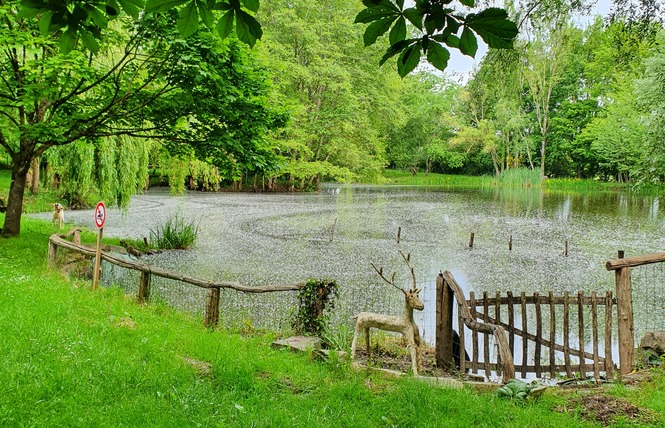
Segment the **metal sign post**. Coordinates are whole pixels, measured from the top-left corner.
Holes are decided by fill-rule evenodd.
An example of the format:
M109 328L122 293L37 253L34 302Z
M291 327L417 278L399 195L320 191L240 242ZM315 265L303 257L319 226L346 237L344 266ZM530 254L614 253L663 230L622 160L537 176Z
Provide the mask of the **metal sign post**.
M101 247L103 232L103 228L106 218L106 209L104 204L101 200L95 208L94 217L95 224L99 231L97 239L96 254L93 273L93 289L96 289L98 285L100 275L101 261Z

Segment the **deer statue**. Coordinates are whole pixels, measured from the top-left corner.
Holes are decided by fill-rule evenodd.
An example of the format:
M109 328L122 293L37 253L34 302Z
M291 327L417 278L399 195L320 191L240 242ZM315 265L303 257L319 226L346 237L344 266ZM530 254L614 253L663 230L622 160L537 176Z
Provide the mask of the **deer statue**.
M381 330L401 333L405 338L410 351L413 375L417 376L420 368L421 354L421 341L418 328L414 321L413 314L413 310L423 310L424 306L418 295L420 291L416 286L416 279L413 268L410 263L410 255L406 255L401 251L399 251L409 269L413 283L413 288L408 291L401 287L395 285L395 272L389 280L385 275L382 268L377 268L372 262L372 266L385 282L402 291L405 297L405 304L404 313L400 316L390 316L381 314L366 312L361 312L356 316L357 320L351 350L351 361L355 358L358 337L364 329L367 353L368 359L370 355L370 347L369 334L370 328L376 328Z

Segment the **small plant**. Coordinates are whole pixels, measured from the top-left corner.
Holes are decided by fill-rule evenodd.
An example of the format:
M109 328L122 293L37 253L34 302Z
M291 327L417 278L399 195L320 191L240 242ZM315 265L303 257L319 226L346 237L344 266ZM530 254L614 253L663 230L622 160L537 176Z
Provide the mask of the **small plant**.
M150 240L151 244L160 249L187 249L193 246L198 236L199 226L191 221L186 220L181 216L176 214L173 216L169 217L165 224L156 230L150 230Z
M347 324L341 324L334 328L326 325L323 330L322 339L327 348L327 349L348 352L350 352L351 344L353 337L354 330Z
M299 333L308 335L322 335L329 322L329 311L335 308L335 301L338 296L338 286L336 282L328 279L322 280L310 279L298 293L299 303L293 325L294 329Z

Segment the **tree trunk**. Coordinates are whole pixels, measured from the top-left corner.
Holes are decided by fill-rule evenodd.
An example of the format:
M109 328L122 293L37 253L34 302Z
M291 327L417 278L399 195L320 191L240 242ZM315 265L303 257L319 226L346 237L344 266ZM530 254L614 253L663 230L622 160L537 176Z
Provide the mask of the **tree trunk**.
M12 176L9 193L5 221L1 233L2 236L18 236L20 233L20 226L22 210L22 204L26 186L26 177L30 164L29 162L19 162L13 158Z
M32 172L32 178L31 182L26 183L30 188L30 193L34 194L38 193L39 189L40 181L40 157L35 157L32 161L30 169Z
M542 180L545 176L545 165L546 145L546 137L544 134L541 139L541 174L541 178Z

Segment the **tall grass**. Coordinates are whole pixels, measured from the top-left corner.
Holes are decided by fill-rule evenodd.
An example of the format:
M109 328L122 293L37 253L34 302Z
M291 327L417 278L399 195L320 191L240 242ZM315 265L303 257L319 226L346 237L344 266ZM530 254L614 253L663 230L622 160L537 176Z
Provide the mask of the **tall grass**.
M429 174L419 173L415 175L407 171L395 170L384 170L384 176L385 180L384 184L405 185L443 186L458 187L483 187L492 186L495 178L487 176L473 176L455 175L432 173Z
M539 187L541 184L541 180L540 171L527 168L517 168L504 170L498 178L498 183L501 185L511 187Z
M181 214L175 214L167 219L166 223L156 229L150 229L150 237L151 245L160 249L187 249L192 247L197 240L199 228L195 222L185 219Z

